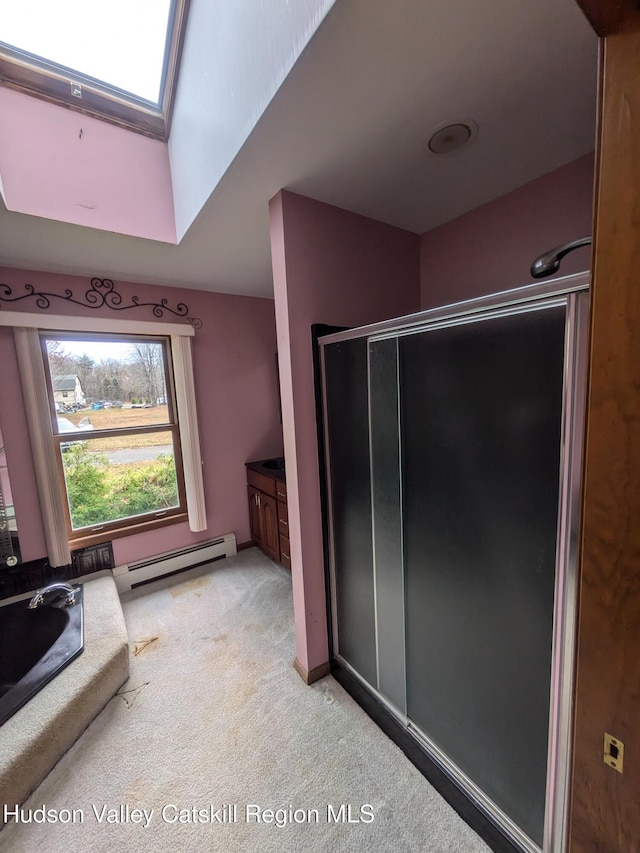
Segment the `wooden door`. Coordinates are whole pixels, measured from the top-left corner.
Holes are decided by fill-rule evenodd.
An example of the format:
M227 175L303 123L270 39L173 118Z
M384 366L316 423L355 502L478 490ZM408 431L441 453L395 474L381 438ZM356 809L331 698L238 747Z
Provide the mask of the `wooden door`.
M640 10L632 0L577 0L602 38L592 286L592 318L581 549L575 721L568 850L572 853L628 853L640 849L640 742L640 482ZM606 732L624 744L613 766L604 762Z

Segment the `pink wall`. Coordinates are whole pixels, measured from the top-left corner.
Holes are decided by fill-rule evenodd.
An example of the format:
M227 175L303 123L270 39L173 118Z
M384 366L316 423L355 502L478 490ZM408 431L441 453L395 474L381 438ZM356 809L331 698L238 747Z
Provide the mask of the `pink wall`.
M283 190L270 203L271 240L285 448L297 659L308 672L328 661L323 553L310 324L359 325L415 311L419 308L419 236Z
M193 344L194 368L207 509L209 524L207 530L193 535L186 524L173 525L153 532L113 540L114 556L118 565L234 531L239 543L250 541L244 462L282 454L282 435L279 421L276 372L274 362L276 347L273 300L148 285L116 282L126 304L136 294L141 302L167 299L170 307L185 301L191 315L202 319L203 327L196 332ZM46 551L11 330L0 327L1 394L0 399L0 426L6 446L23 558L28 561L45 555ZM0 268L0 282L14 288L14 294L23 293L26 282L39 289L61 294L67 287L80 299L90 284L86 278ZM54 300L51 313L79 316L102 316L154 321L150 307L119 313L104 308L94 311ZM32 299L14 305L2 303L2 310L39 311ZM175 317L167 315L164 320L175 323Z
M167 144L4 87L0 87L0 175L6 205L9 210L80 225L176 244L172 187Z
M592 233L593 155L588 155L543 176L450 222L423 234L421 238L421 307L425 309L531 283L529 267L537 255L561 243ZM569 274L590 268L590 249L583 248L566 257L561 265L561 274Z

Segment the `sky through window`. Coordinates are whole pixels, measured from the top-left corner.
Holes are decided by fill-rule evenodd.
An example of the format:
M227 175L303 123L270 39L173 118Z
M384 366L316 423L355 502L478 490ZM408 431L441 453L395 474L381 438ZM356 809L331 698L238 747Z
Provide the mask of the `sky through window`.
M160 98L164 55L171 0L21 0L14 2L3 1L0 5L0 40L11 46L64 66L157 104Z

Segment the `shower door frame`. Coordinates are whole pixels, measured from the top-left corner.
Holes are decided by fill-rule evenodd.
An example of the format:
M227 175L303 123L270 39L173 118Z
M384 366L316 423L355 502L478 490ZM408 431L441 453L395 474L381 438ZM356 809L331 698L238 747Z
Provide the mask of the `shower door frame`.
M324 336L319 339L321 370L325 465L327 484L328 542L332 642L335 659L384 706L424 751L467 796L514 844L527 853L540 853L541 848L526 834L407 717L406 710L397 708L369 683L341 656L337 617L330 451L326 386L325 346L362 337L376 341L453 325L465 324L485 317L498 317L555 305L566 305L559 488L550 688L549 727L543 853L564 853L567 843L568 810L574 689L578 580L578 552L586 390L590 274L585 272L445 306L359 328ZM367 372L369 368L370 349L367 345ZM372 542L374 537L372 513ZM375 590L375 563L373 569Z

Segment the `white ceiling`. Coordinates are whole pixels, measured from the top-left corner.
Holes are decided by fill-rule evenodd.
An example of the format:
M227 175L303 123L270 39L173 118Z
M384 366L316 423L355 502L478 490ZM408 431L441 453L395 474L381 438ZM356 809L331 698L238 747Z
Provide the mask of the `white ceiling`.
M7 266L150 282L269 297L272 292L267 200L283 187L420 234L593 150L596 85L597 40L573 0L337 0L179 246L173 246L0 210L0 261ZM433 129L447 122L472 119L479 125L479 136L469 148L443 158L427 154L426 143Z

